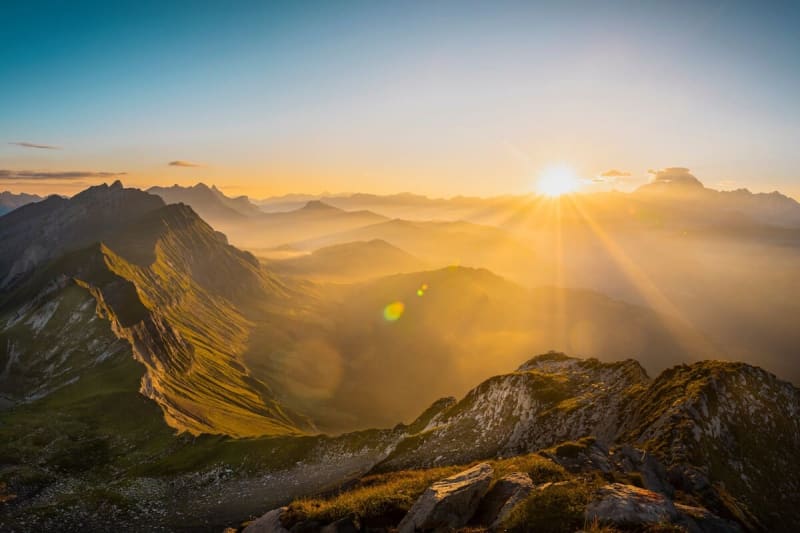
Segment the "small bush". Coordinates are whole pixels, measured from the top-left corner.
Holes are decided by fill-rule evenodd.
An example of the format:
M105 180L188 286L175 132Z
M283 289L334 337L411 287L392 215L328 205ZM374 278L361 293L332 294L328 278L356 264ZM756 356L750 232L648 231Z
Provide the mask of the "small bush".
M570 441L562 443L556 446L554 450L555 454L560 457L573 459L593 445L595 441L595 437L584 437L576 441Z
M500 478L508 474L515 472L522 472L527 473L535 484L553 481L559 481L564 479L569 476L564 468L551 460L537 454L528 454L501 460L494 462L493 467L495 470L495 478Z
M542 490L534 491L529 497L514 508L503 526L506 530L514 532L524 532L535 531L543 533L558 533L566 531L574 531L584 526L584 511L591 497L593 485L579 481L553 485Z

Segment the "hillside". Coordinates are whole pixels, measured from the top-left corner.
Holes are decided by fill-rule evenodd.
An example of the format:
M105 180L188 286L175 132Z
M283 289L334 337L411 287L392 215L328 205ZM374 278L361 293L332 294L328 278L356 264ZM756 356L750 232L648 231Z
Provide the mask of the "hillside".
M32 223L42 223L47 230L27 244L16 240L6 244L12 253L36 260L24 263L25 270L14 261L0 277L14 282L0 298L3 373L0 388L13 401L31 401L80 381L83 372L121 350L108 334L127 342L127 350L143 367L138 390L160 406L169 425L183 431L238 435L300 433L311 428L305 419L282 408L264 383L254 379L240 361L253 325L251 320L287 297L285 288L262 271L253 257L228 245L224 237L205 224L190 208L182 205L163 206L160 198L117 185L90 189L70 200L50 200L18 210L4 218L3 232L21 236ZM60 250L75 249L47 262ZM29 250L48 250L48 254L29 254ZM36 383L36 394L30 395L30 383ZM27 245L24 252L15 249Z

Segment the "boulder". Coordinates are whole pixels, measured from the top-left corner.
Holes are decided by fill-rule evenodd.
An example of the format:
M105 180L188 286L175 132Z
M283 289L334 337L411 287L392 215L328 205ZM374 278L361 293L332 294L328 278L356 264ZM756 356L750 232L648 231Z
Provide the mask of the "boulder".
M438 481L429 487L417 500L398 526L399 533L413 533L417 531L431 531L439 529L456 528L462 527L467 524L476 511L481 500L486 493L492 480L493 468L487 463L481 463L469 469L445 479Z
M618 525L640 525L672 522L677 519L678 514L672 502L662 494L630 485L615 483L601 487L597 492L592 502L586 508L586 519L591 522L596 519L603 523L608 523Z
M507 517L513 507L528 495L533 488L533 483L529 475L520 472L516 472L499 479L483 498L473 519L472 523L477 525L495 527Z
M252 522L243 530L243 533L290 533L281 523L280 518L282 514L287 508L285 507L281 507L270 511Z

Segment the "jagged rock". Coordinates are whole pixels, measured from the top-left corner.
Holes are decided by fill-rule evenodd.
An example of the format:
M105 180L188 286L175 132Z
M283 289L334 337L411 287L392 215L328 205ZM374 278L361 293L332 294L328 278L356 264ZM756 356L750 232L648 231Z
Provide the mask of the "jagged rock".
M481 463L469 469L433 484L420 496L398 526L399 533L412 533L416 531L424 531L435 530L439 528L455 528L464 526L470 520L477 509L479 503L487 491L492 480L493 468L487 463Z
M281 515L287 508L282 506L281 508L273 509L249 524L243 531L243 533L289 533L289 530L283 527L280 520Z
M664 496L655 492L630 485L615 483L599 488L595 498L586 508L586 517L588 521L598 520L603 523L610 523L620 525L638 525L671 522L678 518L678 514L672 502Z
M472 523L479 525L495 527L507 517L513 507L530 493L534 485L529 475L521 472L516 472L501 478L486 494L479 506Z

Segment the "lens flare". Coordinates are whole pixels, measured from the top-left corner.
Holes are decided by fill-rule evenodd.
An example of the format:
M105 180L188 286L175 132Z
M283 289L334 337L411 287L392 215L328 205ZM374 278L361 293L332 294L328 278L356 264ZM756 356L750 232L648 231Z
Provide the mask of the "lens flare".
M403 302L398 301L389 304L384 308L383 313L384 318L386 321L393 322L397 321L402 315L404 311L405 307Z

